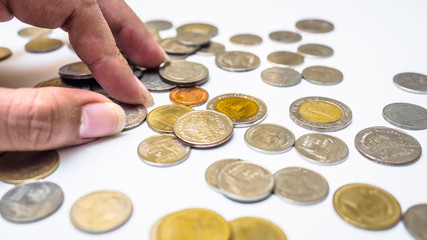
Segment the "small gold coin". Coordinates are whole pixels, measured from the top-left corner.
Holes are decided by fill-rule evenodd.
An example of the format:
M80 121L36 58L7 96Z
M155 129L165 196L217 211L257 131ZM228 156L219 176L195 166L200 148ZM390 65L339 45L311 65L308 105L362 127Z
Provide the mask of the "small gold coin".
M79 199L72 207L70 213L70 219L74 226L83 231L94 233L100 233L113 230L124 224L130 217L133 209L131 200L125 194L115 191L96 191L88 194Z
M259 239L266 240L287 240L286 236L280 227L269 221L261 218L253 217L243 217L241 218L235 219L229 222L231 232L231 236L230 240L261 240Z
M304 61L304 56L300 55L301 54L285 51L276 51L278 52L274 52L268 55L267 59L271 62L277 64L288 66L294 66L302 64Z
M252 34L238 34L236 35L235 35L230 38L230 42L237 44L251 46L258 45L262 43L262 38L256 35Z
M62 46L63 42L57 39L45 38L36 38L27 43L25 46L26 51L34 53L43 53L52 51L56 50Z
M196 86L197 87L193 87L183 88L179 87L175 88L170 92L169 97L172 102L176 104L179 104L184 105L189 107L193 107L198 106L203 104L207 101L209 96L208 92L204 89L200 87Z
M330 32L334 29L334 25L331 23L327 21L319 19L303 19L305 20L301 20L296 23L296 27L301 30L306 32L315 33L325 33Z
M397 224L401 217L401 207L397 200L388 192L378 187L366 184L356 183L346 185L338 189L335 193L333 199L333 205L335 210L339 216L349 223L360 228L372 230L384 230L392 227Z
M0 61L6 59L12 55L12 53L10 49L5 47L0 47Z
M311 121L318 122L324 122L322 123L333 122L339 120L342 116L343 113L341 109L336 105L329 102L323 101L310 101L312 102L307 102L301 105L299 109L299 113L305 118Z
M191 108L183 105L178 105L173 104L169 105L165 105L158 107L154 109L147 115L146 120L150 128L155 131L161 133L173 133L173 126L176 120L181 116L189 112L195 111Z
M212 38L218 34L218 30L217 27L213 26L214 25L203 23L190 23L181 26L177 28L177 32L178 34L181 32L196 32L208 35Z
M51 29L42 28L34 27L27 27L29 28L25 28L18 31L18 35L22 37L30 38L34 38L41 37L49 35L52 31Z

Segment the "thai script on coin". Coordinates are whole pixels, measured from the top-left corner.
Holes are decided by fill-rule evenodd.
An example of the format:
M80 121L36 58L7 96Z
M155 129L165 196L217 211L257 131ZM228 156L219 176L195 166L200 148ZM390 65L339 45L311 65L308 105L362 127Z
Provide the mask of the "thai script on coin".
M199 85L207 81L209 73L208 69L203 65L198 63L182 60L180 61L175 61L167 62L160 68L159 73L163 80L169 83L179 86L192 86Z
M323 58L332 56L334 52L332 48L328 46L321 44L315 44L312 43L308 44L304 44L298 47L298 53L303 54L301 55L312 57Z
M45 38L36 38L28 42L25 46L25 50L32 53L43 53L52 51L56 50L62 46L63 42L57 39Z
M411 130L420 130L427 129L427 109L417 105L408 103L391 103L384 107L382 114L385 120L391 124L398 127Z
M287 66L296 66L302 64L304 61L304 56L300 55L300 54L287 51L275 51L277 52L270 53L267 57L268 61L272 63Z
M8 58L12 55L12 51L8 48L4 47L0 47L0 61Z
M261 77L264 82L271 85L279 87L287 87L296 85L300 83L302 79L302 75L298 72L295 70L290 68L276 67L273 67L266 69L261 73Z
M181 87L177 87L172 90L169 95L169 99L174 103L183 105L191 107L195 107L203 104L208 100L209 96L208 92L204 89L198 86L194 86L196 87L187 87L183 88Z
M289 43L293 43L301 41L302 37L301 35L295 32L289 31L276 31L269 34L270 39L277 42Z
M253 126L246 130L244 137L245 142L253 149L259 151L263 153L268 153L272 154L281 153L285 152L289 150L293 147L295 141L295 137L293 133L285 127L275 124L262 124L262 123Z
M408 72L403 72L405 73L400 73L394 76L393 80L395 85L400 88L406 91L414 93L422 94L426 94L427 92L427 75L422 74L418 73Z
M224 70L229 71L238 72L249 71L255 69L260 65L260 61L259 57L254 54L248 52L240 51L230 51L226 52L216 54L215 62L218 67Z
M342 72L334 68L323 66L312 66L304 69L302 73L303 78L309 82L321 85L332 85L340 83L343 79L343 75Z
M334 25L330 22L325 20L319 19L303 19L305 20L301 20L296 23L296 27L300 30L307 32L314 33L325 33L330 32L334 29Z
M173 126L176 120L181 116L189 112L195 111L191 108L183 105L171 104L160 106L150 111L147 117L147 122L150 128L155 131L161 133L173 133Z
M272 222L262 218L254 217L242 217L233 220L229 222L230 227L231 231L232 239L239 240L286 240L287 238L285 234L281 228Z
M423 240L427 239L427 204L420 204L412 206L408 209L407 209L403 217L403 222L405 227L410 234L416 239Z
M219 191L218 184L218 176L220 171L227 165L234 162L241 161L241 159L224 159L216 161L210 165L207 169L205 173L205 179L209 186L216 191Z
M257 35L253 34L238 34L236 35L235 35L230 38L230 42L234 43L235 44L246 45L251 46L258 45L262 43L262 38Z
M166 92L176 87L176 85L171 84L164 82L161 78L159 74L159 70L160 69L157 68L153 69L149 69L145 70L141 78L140 78L142 83L143 83L150 92Z

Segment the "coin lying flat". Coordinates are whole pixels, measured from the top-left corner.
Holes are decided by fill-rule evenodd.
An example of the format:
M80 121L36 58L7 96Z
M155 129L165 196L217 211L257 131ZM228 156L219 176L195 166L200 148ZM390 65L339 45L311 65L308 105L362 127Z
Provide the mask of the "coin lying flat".
M296 23L296 27L300 30L307 32L314 33L325 33L330 32L334 29L334 25L331 23L327 21L319 19L303 19L305 20L301 20Z
M63 44L63 42L57 39L45 38L37 38L32 40L25 45L25 50L29 52L36 53L43 53L53 51L59 49Z
M31 38L36 38L45 36L49 35L52 31L51 29L42 28L34 27L28 27L18 31L18 35L22 37Z
M357 227L370 230L382 230L390 228L397 224L401 217L401 207L397 200L388 192L378 187L372 185L357 183L353 184L350 184L343 186L336 191L333 198L333 206L338 215L347 222Z
M151 21L146 21L145 24L148 28L152 28L157 30L158 31L167 30L171 28L172 28L173 24L169 21L165 20L149 20Z
M330 67L322 66L312 66L304 69L302 73L303 78L309 82L321 85L332 85L340 83L343 79L343 75L342 72L336 69Z
M229 222L232 238L229 239L236 240L286 240L286 236L279 226L267 220L261 218L253 217L244 217L238 218L233 220Z
M54 78L52 79L48 79L50 80L43 81L35 85L34 88L47 87L58 87L73 88L77 88L77 86L70 85L66 83L63 82L61 78Z
M298 53L299 53L305 56L321 58L332 56L334 52L332 48L328 46L320 44L304 44L298 47Z
M75 62L61 67L58 72L61 78L68 79L76 80L83 79L90 79L94 78L92 72L91 72L86 64L82 62Z
M252 34L239 34L235 35L230 38L230 42L234 43L235 44L251 46L258 45L262 43L262 38L256 35Z
M301 35L295 32L287 31L276 31L269 34L270 39L277 42L289 43L293 43L301 41L302 37Z
M291 149L295 141L295 137L293 133L289 130L279 125L273 124L258 124L253 126L246 130L244 137L245 142L252 148L263 153L268 153L272 154L281 153L285 152Z
M198 63L182 60L177 61L173 61L165 63L160 69L159 73L163 80L171 84L179 86L192 86L199 85L207 81L209 73L208 69L203 65Z
M155 69L147 69L143 74L141 81L146 87L150 92L164 92L169 91L177 86L164 82L161 78L159 74L159 69L157 68Z
M394 76L393 80L395 85L400 88L406 91L414 93L422 94L426 94L427 92L427 75L421 74L420 73L404 72L405 73L400 73Z
M147 114L147 110L144 105L140 104L135 105L133 104L128 104L120 102L114 100L112 101L116 103L121 107L122 107L126 115L126 118L125 125L122 131L127 131L135 128L139 126L145 121Z
M300 83L302 79L302 75L298 72L297 71L290 68L274 67L266 69L261 73L261 77L264 82L271 85L279 87L287 87L296 85Z
M302 64L304 61L304 56L300 55L301 54L285 51L277 51L272 53L267 56L268 61L273 62L271 63L278 64L288 66L296 66Z
M57 184L50 182L36 181L34 182L22 183L16 186L5 194L0 201L0 213L2 217L9 221L19 223L24 223L33 222L44 218L52 214L59 209L64 199L63 191L61 189Z
M419 240L423 240L427 239L427 204L419 204L411 207L405 212L403 219L404 225L405 227L408 231L414 238Z
M220 171L227 165L234 162L241 161L240 159L221 159L223 160L219 160L211 164L207 169L205 173L205 179L209 186L213 189L217 191L219 191L218 184L218 176Z
M194 111L192 108L186 106L180 105L164 105L151 110L147 117L147 122L150 128L155 131L161 133L173 133L173 126L176 120L181 116L189 112Z
M197 46L189 46L183 45L178 43L175 38L171 37L173 38L168 38L162 39L159 41L159 45L163 48L166 53L171 54L191 54L197 51L199 47Z
M225 52L217 54L216 57L215 62L218 67L224 70L231 71L239 72L248 71L252 70L256 68L260 65L260 61L259 57L254 54L248 52L238 51L228 51L230 52Z
M8 58L12 55L12 53L10 49L5 47L0 47L0 61Z
M190 23L188 24L184 24L177 28L177 33L184 32L196 32L200 33L205 34L211 37L211 38L216 36L218 33L218 28L210 24L204 23Z
M83 231L93 233L100 233L113 230L124 224L130 217L133 209L131 200L127 196L120 192L114 191L95 191L97 192L92 192L82 197L75 202L70 211L70 219L74 226Z
M211 42L205 46L202 46L197 52L197 54L202 55L216 55L216 54L225 52L225 47L223 44L216 42Z
M417 105L408 103L393 103L388 105L383 108L383 116L386 121L395 126L406 129L413 130L420 130L427 129L427 109Z
M406 165L414 162L419 159L422 150L419 142L413 137L401 131L386 127L371 127L361 130L355 137L355 146L360 153L368 159L381 164L390 165Z
M175 88L170 92L169 97L172 102L176 104L179 104L184 105L189 107L193 107L201 105L205 103L208 99L209 95L207 91L200 87L196 86L195 87L191 87L183 88L179 87Z
M197 32L187 32L183 31L185 32L178 32L178 33L175 39L180 44L182 44L188 46L199 46L208 44L210 41L210 36L206 34Z

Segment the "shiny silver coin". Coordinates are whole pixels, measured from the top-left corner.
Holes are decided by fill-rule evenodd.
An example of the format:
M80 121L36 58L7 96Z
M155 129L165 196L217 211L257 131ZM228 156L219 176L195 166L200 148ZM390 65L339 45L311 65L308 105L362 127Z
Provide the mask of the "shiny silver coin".
M413 130L420 130L427 129L427 109L420 106L414 104L404 103L393 103L388 105L383 108L383 116L386 121L395 126L406 129Z
M299 53L305 56L319 58L323 58L332 56L334 52L332 48L328 46L320 44L304 44L298 47L298 53Z
M215 62L218 67L224 70L230 71L237 72L249 71L255 69L260 65L260 61L259 57L254 54L248 52L238 51L228 51L230 52L225 52L217 54L216 57Z
M80 80L89 79L93 79L93 75L85 63L81 62L75 62L61 67L58 72L61 78L65 79Z
M302 37L301 35L295 32L287 31L277 31L269 34L270 39L277 42L289 43L293 43L301 41Z
M230 42L236 44L249 46L253 46L258 45L262 43L262 38L256 35L252 34L239 34L235 35L230 38Z
M223 44L216 42L211 42L205 46L202 46L197 52L197 54L202 55L214 55L225 52L225 47Z
M312 66L304 69L302 73L303 78L309 82L321 85L334 85L339 83L343 80L343 76L342 72L336 69L330 67L322 66Z
M334 25L331 22L319 19L303 19L305 20L301 20L296 23L296 27L300 30L307 32L314 33L325 33L330 32L334 29Z
M219 160L211 164L207 169L205 173L205 179L207 183L210 187L216 191L219 191L218 184L218 177L219 173L223 168L229 164L239 161L241 161L241 159L222 159L224 160Z
M209 35L197 32L179 32L175 38L178 43L181 44L188 46L200 46L208 44L210 41L210 37Z
M279 87L287 87L296 85L300 83L302 79L302 75L298 72L297 71L290 68L274 67L266 69L261 73L261 77L264 82L271 85Z
M427 240L427 204L419 204L411 207L407 210L406 211L403 217L403 222L405 227L408 231L415 239L420 240Z
M167 62L159 69L159 73L163 80L171 84L184 87L189 86L193 86L202 84L208 80L209 72L207 68L203 64L182 60L173 61Z
M135 128L139 126L144 122L147 115L147 110L145 106L141 104L136 105L119 102L115 100L111 99L111 100L117 104L122 107L125 112L126 116L126 120L125 125L122 131L127 131Z
M258 124L253 126L246 130L244 137L244 139L248 146L257 151L264 153L274 154L281 153L285 152L289 150L293 147L295 140L295 136L291 131L286 128L279 125L273 124Z
M63 191L61 189L57 184L51 182L39 181L33 181L20 184L7 192L0 201L0 212L3 218L12 222L22 223L33 222L44 218L55 212L61 205L64 199Z
M141 81L150 92L167 92L171 90L177 86L175 85L164 82L161 78L159 74L159 70L160 69L157 68L153 69L147 69L143 74Z
M410 72L406 72L404 73L400 73L394 76L393 80L396 86L406 91L414 93L422 94L426 94L427 92L427 75L416 73Z
M371 127L361 130L355 137L355 146L360 153L368 159L381 164L388 165L405 165L410 164L419 159L422 151L420 143L413 137L401 131L386 127Z
M159 41L159 45L163 48L166 53L170 54L183 55L187 55L195 53L199 48L199 46L188 46L180 44L176 41L176 38L164 38L166 39L162 39Z
M277 51L268 55L267 58L271 63L287 66L294 66L301 65L304 61L304 56L300 55L300 54L287 51Z
M149 20L151 21L146 21L145 24L148 28L150 28L154 29L158 31L167 30L171 28L172 28L173 24L169 21L165 20Z

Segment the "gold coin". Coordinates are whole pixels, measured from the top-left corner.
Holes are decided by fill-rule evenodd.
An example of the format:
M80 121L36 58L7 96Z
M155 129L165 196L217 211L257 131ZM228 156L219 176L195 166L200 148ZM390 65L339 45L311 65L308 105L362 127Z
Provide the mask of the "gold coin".
M70 213L70 219L74 226L83 231L94 233L100 233L113 230L122 225L128 220L131 215L133 209L131 200L125 194L115 191L96 191L88 194L79 199L72 207Z
M303 103L299 109L299 112L301 116L311 121L315 122L319 122L326 123L333 122L338 120L342 117L343 113L342 109L336 105L329 102L323 101L310 101L310 102Z
M150 128L155 131L161 133L173 133L173 126L176 120L181 116L189 112L194 111L192 108L182 105L170 104L172 105L165 105L158 107L154 109L147 115L146 120Z
M43 53L53 51L59 48L63 45L63 42L57 39L45 38L36 38L27 43L25 46L26 51L34 53Z
M261 218L253 217L243 217L241 218L235 219L229 222L231 232L231 236L230 240L261 240L259 239L266 240L287 240L286 236L282 230L278 226L271 222L267 220Z
M51 79L41 82L34 86L35 88L46 87L64 87L75 88L75 87L64 83L61 79L62 78L55 78Z
M360 228L372 230L382 230L390 228L397 224L401 217L401 207L397 200L388 192L378 187L366 184L356 183L346 185L338 189L335 193L333 199L333 205L335 210L339 216L349 223Z
M272 62L273 63L288 66L294 66L302 64L304 61L304 56L300 55L301 54L285 51L278 51L272 53L267 56L268 61Z
M12 55L12 53L10 49L5 47L0 47L0 61L6 59Z
M170 93L169 97L172 102L176 104L179 104L184 105L189 107L193 107L198 106L204 104L207 100L209 96L208 92L204 89L200 87L196 86L196 87L181 88L181 87L174 88Z
M42 28L34 27L27 27L29 28L25 28L18 31L18 35L22 37L31 38L35 38L49 35L52 31L51 29Z
M52 172L56 170L59 165L60 160L58 152L55 149L50 151L39 151L17 152L6 152L0 155L0 180L9 183L15 184L24 182L33 179L41 179L49 176Z

